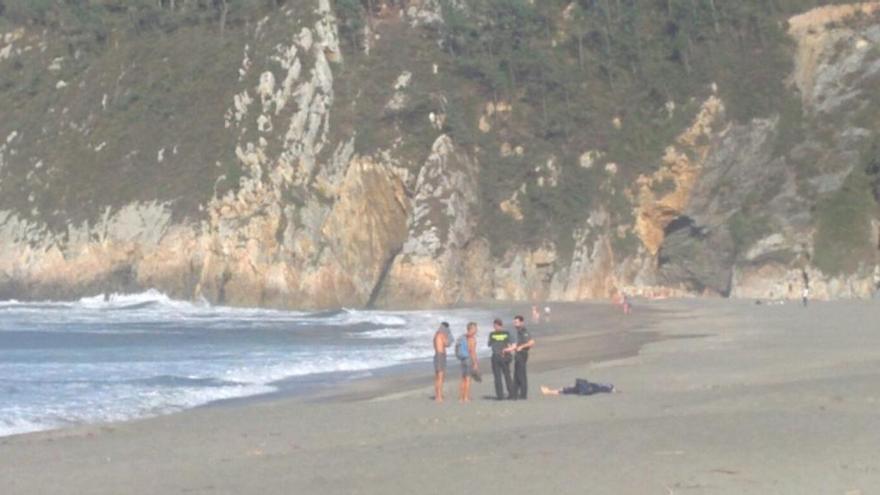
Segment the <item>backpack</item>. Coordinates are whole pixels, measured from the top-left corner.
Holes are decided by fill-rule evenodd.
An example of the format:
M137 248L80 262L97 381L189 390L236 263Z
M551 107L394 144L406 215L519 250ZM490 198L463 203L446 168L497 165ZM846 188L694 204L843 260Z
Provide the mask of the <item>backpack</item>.
M461 335L457 340L455 346L455 353L456 357L460 360L465 360L470 358L470 355L468 345L468 339L466 335Z

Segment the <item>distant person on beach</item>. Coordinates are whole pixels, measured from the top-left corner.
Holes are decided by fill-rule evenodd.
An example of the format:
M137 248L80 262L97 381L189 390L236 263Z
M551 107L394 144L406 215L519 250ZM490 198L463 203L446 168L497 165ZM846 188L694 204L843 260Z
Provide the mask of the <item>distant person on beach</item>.
M622 291L616 291L612 297L612 303L617 306L619 306L624 314L627 315L631 313L631 304L628 297L626 293Z
M579 378L575 380L575 385L571 387L566 387L558 389L554 389L543 385L540 387L543 395L555 396L560 395L576 395L587 396L602 393L613 393L617 392L616 388L610 384L592 383L587 380Z
M529 356L529 350L534 346L535 341L531 336L524 324L524 318L518 315L514 317L514 325L517 331L517 341L514 350L514 369L512 399L527 399L527 363Z
M439 402L443 402L443 389L445 373L447 368L447 348L452 345L453 341L448 322L442 322L434 335L433 342L435 354L434 353L435 389L435 401Z
M545 306L544 309L544 314L543 316L545 323L549 323L551 319L551 310L550 306Z
M806 270L807 269L802 269L802 282L803 286L802 293L802 305L807 308L810 294L810 279L809 275Z
M497 400L502 400L505 398L502 386L502 377L508 393L507 398L513 398L513 392L510 368L510 363L512 359L512 353L515 348L509 332L503 329L503 324L502 320L496 318L493 323L494 330L489 334L488 341L488 345L492 350L491 361Z
M535 325L536 324L540 323L541 315L540 311L537 305L533 305L532 308L532 321Z
M629 298L625 292L623 293L622 294L622 309L624 314L627 315L631 314L632 310L632 306Z
M481 381L479 370L479 366L476 351L476 345L477 324L471 321L467 326L467 331L465 336L460 337L460 341L456 343L457 348L456 353L459 358L461 365L461 379L459 391L459 402L469 402L471 399L470 392L471 378Z

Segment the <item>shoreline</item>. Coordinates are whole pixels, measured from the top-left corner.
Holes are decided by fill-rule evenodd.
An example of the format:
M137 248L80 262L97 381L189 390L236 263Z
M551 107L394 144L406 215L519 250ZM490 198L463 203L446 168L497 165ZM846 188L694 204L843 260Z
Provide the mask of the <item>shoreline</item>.
M197 406L163 414L130 418L118 421L74 424L59 427L0 436L0 445L5 440L30 436L61 435L89 429L110 429L123 425L167 418L202 410L246 408L259 404L286 403L317 403L380 400L392 397L412 395L423 388L430 388L433 396L433 370L430 358L365 370L329 372L287 378L266 384L277 389L271 392L214 400ZM651 325L649 315L657 313L658 309L642 307L642 312L624 317L617 308L606 302L587 301L550 303L554 311L552 322L528 326L541 342L542 351L529 360L530 370L543 371L562 368L583 362L598 362L635 356L645 344L660 340L659 335L643 328ZM475 307L457 306L454 310L472 309L476 312L491 312L503 318L507 329L513 333L512 318L515 314L529 315L531 309L525 304L494 303ZM598 317L601 324L617 326L612 330L572 332L580 323L575 317L586 311L589 316ZM458 378L456 358L449 356L449 373L444 384L448 395L457 391ZM480 356L480 367L491 381L491 365L487 356ZM481 347L489 328L481 327L478 336L478 342ZM576 356L566 349L577 350Z
M609 304L589 303L590 316L602 318L602 323L607 325L615 319L615 329L601 331L572 330L579 324L571 318L584 309L585 303L555 303L554 320L544 326L531 326L527 324L536 340L536 350L529 359L529 373L538 373L568 368L574 366L635 357L645 345L665 340L660 334L650 330L651 320L657 311L644 307L641 314L625 316ZM395 370L383 375L350 382L338 390L325 390L303 397L303 400L321 402L387 400L391 398L410 397L423 394L426 389L430 389L426 399L433 398L433 370L430 360L403 365ZM445 387L448 402L454 398L459 380L457 359L450 354ZM480 358L480 368L483 372L483 385L477 384L472 390L488 389L492 378L490 359L485 356ZM478 345L482 347L489 329L480 328L477 338ZM537 388L532 384L530 393L537 394ZM505 319L506 329L509 322L512 318Z
M530 359L529 401L479 400L492 389L487 371L470 404L432 402L429 362L411 379L379 377L308 398L284 398L223 407L206 407L157 418L0 438L0 484L12 495L36 493L147 494L163 493L236 494L312 493L333 494L439 493L449 491L527 494L549 489L561 494L601 493L638 494L660 493L785 494L823 493L864 494L880 485L880 463L876 456L880 369L880 334L871 322L880 321L880 304L870 301L758 307L747 301L670 300L638 304L632 317L619 316L611 306L571 305L571 321L557 320L560 333L532 331L538 344ZM568 386L576 377L614 384L622 393L580 397L545 397L538 394L538 385ZM634 353L632 335L642 339ZM447 395L457 381L447 381Z
M643 308L640 314L626 317L610 304L590 301L575 303L551 303L555 309L563 308L562 314L548 324L526 327L541 332L542 347L550 343L549 353L540 353L530 360L530 368L539 371L562 368L587 359L592 363L635 356L644 345L661 340L659 334L642 327L651 327L650 317L658 313L657 308ZM279 388L275 392L218 400L172 414L179 414L198 409L220 407L246 407L251 404L278 401L324 402L374 400L389 396L405 395L424 387L433 387L433 370L430 358L361 371L323 373L284 379L268 384ZM610 330L572 335L563 328L575 326L569 317L572 311L582 311L585 306L591 309L590 313L602 317L607 324L609 318L619 319L620 327ZM512 316L519 313L525 315L526 307L500 304L490 306L452 308L457 310L470 309L481 312L494 311L501 315L512 315L503 319L512 333ZM457 360L450 354L448 375L445 382L447 388L458 387ZM592 344L596 349L588 355L569 356L564 348L581 350ZM480 356L480 367L491 375L491 365L488 356ZM480 347L489 330L482 327L477 339ZM583 341L574 346L569 346L573 341ZM128 421L136 421L153 418L136 418Z

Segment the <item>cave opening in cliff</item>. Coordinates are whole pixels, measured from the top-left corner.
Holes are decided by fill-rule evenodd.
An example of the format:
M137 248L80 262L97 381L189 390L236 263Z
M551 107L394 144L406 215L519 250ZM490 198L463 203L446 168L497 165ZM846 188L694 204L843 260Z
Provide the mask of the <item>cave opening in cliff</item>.
M697 226L694 220L690 217L685 215L681 215L672 220L664 229L664 237L668 237L677 232L687 230L687 234L690 236L699 236L703 234L702 229Z

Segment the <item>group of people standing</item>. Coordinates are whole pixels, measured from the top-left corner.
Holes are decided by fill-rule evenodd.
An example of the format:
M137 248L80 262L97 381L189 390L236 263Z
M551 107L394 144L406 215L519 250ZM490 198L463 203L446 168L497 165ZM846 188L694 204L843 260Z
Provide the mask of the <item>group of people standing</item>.
M518 315L513 318L516 332L515 340L509 331L505 330L501 319L497 318L493 321L493 331L489 334L487 345L492 349L491 363L497 400L526 400L528 395L527 365L530 351L536 343L525 326L524 318ZM470 322L464 335L454 342L456 358L460 360L461 380L459 388L459 402L467 402L471 400L470 388L472 380L481 381L481 377L477 355L477 323ZM448 323L442 322L434 335L435 401L443 402L443 384L446 372L447 351L453 344L453 338ZM511 363L513 363L513 374L511 377Z

